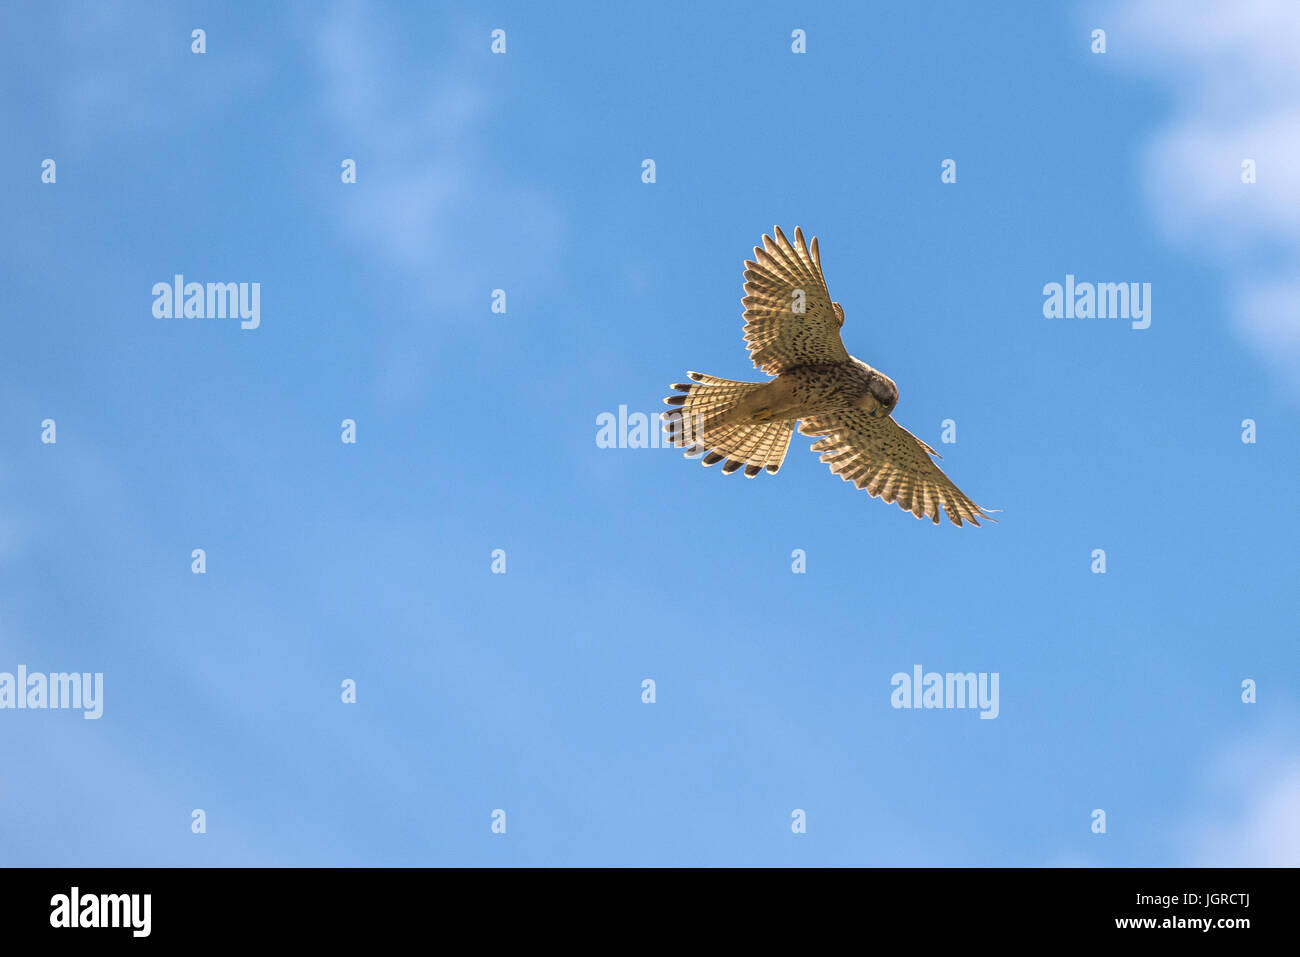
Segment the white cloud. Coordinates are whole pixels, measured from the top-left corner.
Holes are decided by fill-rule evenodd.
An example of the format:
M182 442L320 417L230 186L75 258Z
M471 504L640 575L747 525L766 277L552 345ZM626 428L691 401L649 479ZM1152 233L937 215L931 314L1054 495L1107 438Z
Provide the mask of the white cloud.
M411 308L405 315L388 315L388 339L375 382L380 399L398 404L416 400L431 381L440 341L436 322L484 322L492 288L538 292L562 272L555 265L565 246L566 220L550 185L527 181L531 167L519 149L503 155L495 127L510 98L493 86L497 81L486 34L444 22L439 33L453 48L431 55L427 47L405 50L389 24L370 7L344 1L330 8L308 40L320 74L319 111L342 149L321 202L333 205L342 236L398 281ZM338 165L344 157L356 160L357 183L339 192Z
M344 2L330 9L312 43L323 78L321 110L358 160L358 188L364 197L348 208L346 226L400 269L427 281L433 271L458 280L484 266L481 253L468 240L490 238L492 247L511 257L527 249L541 276L563 222L548 189L521 183L493 167L482 128L494 119L492 99L482 79L483 63L490 55L486 35L479 49L454 52L440 58L436 71L401 62L410 52L399 50L372 8ZM521 277L516 268L510 277L517 282ZM431 288L433 300L442 294Z
M1236 746L1213 758L1206 767L1199 807L1187 822L1189 864L1196 866L1300 866L1300 752L1294 741L1274 740Z
M384 71L383 64L391 61L374 35L373 19L352 5L339 5L324 19L314 45L324 77L323 107L327 117L353 146L352 158L359 156L359 180L366 190L365 201L351 207L349 226L402 267L411 269L431 263L440 252L447 226L439 221L449 216L456 197L467 188L464 141L482 98L479 92L461 80L424 89L405 87L396 81L397 70Z
M1108 62L1162 80L1173 98L1171 119L1147 143L1143 158L1144 183L1157 221L1170 240L1222 269L1236 328L1260 355L1293 382L1300 365L1300 193L1300 4L1292 0L1252 0L1234 4L1211 0L1150 0L1111 8L1107 20L1109 47ZM1257 183L1248 185L1241 182L1241 164L1246 158L1256 161Z

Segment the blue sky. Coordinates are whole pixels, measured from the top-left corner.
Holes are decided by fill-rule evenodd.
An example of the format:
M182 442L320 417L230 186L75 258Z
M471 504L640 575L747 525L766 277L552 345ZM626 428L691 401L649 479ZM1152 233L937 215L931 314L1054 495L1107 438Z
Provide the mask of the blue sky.
M0 863L24 865L1139 865L1300 863L1300 759L1296 636L1299 214L1293 5L1263 2L1232 18L1207 5L915 5L558 5L239 5L179 4L8 5L0 16L5 346L0 384L0 670L103 672L104 712L0 710ZM725 477L666 449L598 448L601 412L653 412L687 369L757 380L741 343L741 263L773 223L818 235L830 293L846 308L845 345L899 383L898 421L944 453L943 468L1001 522L978 529L924 524L833 477L797 435L779 476ZM179 273L199 282L260 282L262 323L154 317L151 287ZM1043 285L1078 280L1151 283L1152 324L1043 318ZM892 675L923 669L1000 675L1000 714L891 708ZM1258 159L1259 182L1240 183L1243 157ZM1092 29L1107 29L1107 53L1090 53ZM940 444L942 420L957 422L957 443ZM493 29L506 30L507 53L490 53Z

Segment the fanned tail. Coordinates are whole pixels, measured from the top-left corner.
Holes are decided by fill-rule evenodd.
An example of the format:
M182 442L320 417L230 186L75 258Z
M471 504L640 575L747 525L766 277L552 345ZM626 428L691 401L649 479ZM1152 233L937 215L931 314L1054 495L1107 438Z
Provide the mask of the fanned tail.
M702 463L707 466L723 461L722 473L729 474L743 467L747 478L752 478L764 470L774 474L778 471L787 453L789 441L795 424L794 420L782 420L764 423L735 424L728 416L738 403L766 384L736 381L690 372L691 383L672 385L680 393L665 398L665 404L678 407L663 413L664 430L672 446L683 448L688 458L703 455Z

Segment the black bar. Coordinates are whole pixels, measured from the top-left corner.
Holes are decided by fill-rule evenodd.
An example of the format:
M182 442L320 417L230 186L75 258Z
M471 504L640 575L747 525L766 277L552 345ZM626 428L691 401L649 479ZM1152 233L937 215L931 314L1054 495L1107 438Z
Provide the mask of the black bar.
M108 940L195 943L271 941L397 943L419 929L504 934L569 925L575 940L602 928L625 933L629 942L646 933L666 947L678 930L763 940L773 933L851 932L861 941L897 931L929 943L944 939L990 942L1128 938L1177 946L1199 938L1227 945L1285 932L1292 923L1297 875L1286 869L861 869L770 870L570 869L538 873L529 870L371 869L57 869L0 870L0 918L8 943L31 940L95 945ZM118 927L70 926L75 886L79 922L117 917ZM147 936L144 932L144 895L148 895Z

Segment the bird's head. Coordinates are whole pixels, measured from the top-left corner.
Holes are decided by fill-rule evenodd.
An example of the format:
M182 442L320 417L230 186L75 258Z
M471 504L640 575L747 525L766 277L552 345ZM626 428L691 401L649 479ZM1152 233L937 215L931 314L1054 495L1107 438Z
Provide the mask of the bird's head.
M885 417L891 414L898 402L898 390L894 381L882 373L873 370L868 382L867 396L864 396L862 407L871 414L878 417Z

